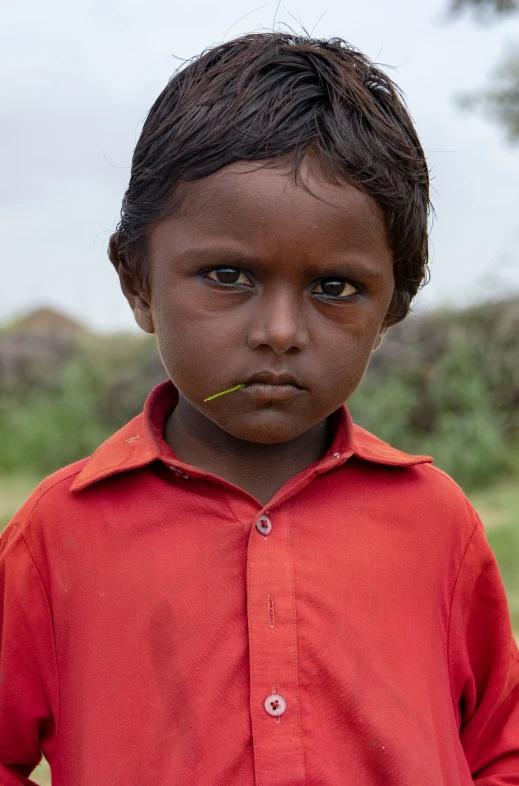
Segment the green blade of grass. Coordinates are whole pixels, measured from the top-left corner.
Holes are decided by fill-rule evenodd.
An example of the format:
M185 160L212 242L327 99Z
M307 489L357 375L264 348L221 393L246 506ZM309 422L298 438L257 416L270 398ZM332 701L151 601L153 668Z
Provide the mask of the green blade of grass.
M245 383L242 383L232 388L219 393L213 395L205 399L204 398L204 403L211 400L223 395L227 393L229 393L239 389L245 387Z

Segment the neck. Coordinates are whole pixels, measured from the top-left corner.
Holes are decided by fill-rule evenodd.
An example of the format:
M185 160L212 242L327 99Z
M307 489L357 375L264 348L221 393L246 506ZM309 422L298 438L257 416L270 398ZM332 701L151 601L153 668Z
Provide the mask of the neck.
M287 442L272 444L255 443L242 440L225 431L202 415L180 396L178 404L166 423L163 438L181 460L224 478L256 497L264 505L291 478L325 455L329 442L327 419L321 422L296 438Z

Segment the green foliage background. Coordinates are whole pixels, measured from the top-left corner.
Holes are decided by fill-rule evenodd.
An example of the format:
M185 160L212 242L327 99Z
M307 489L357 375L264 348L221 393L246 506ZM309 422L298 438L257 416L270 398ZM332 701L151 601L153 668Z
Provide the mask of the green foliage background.
M375 356L363 383L350 401L349 406L356 421L392 444L408 451L432 455L439 466L466 488L485 487L500 477L515 472L519 457L519 301L512 301L480 305L464 311L441 311L425 318L416 318L397 327L397 333L388 337L384 354L377 364Z

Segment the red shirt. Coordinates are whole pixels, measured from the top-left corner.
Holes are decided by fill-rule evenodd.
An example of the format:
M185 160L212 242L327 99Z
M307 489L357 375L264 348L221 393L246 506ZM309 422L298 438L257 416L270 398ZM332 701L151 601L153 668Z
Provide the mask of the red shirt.
M153 390L142 413L102 445L93 456L57 472L39 486L0 538L0 574L4 599L0 668L0 783L5 786L22 783L44 753L51 765L54 786L347 786L495 786L519 785L519 659L502 582L480 521L460 489L426 457L403 454L352 424L345 406L331 416L333 441L326 455L286 483L265 506L229 481L179 460L162 439L163 426L178 397L170 382Z

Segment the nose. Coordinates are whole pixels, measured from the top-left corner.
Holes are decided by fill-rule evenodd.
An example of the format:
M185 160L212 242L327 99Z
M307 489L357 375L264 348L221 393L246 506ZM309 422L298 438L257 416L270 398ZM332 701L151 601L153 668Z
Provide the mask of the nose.
M252 348L267 347L273 350L276 355L281 355L291 350L302 351L307 348L309 341L309 333L305 319L303 298L287 291L278 290L275 292L265 293L255 304L255 310L249 326L247 338L249 344Z

